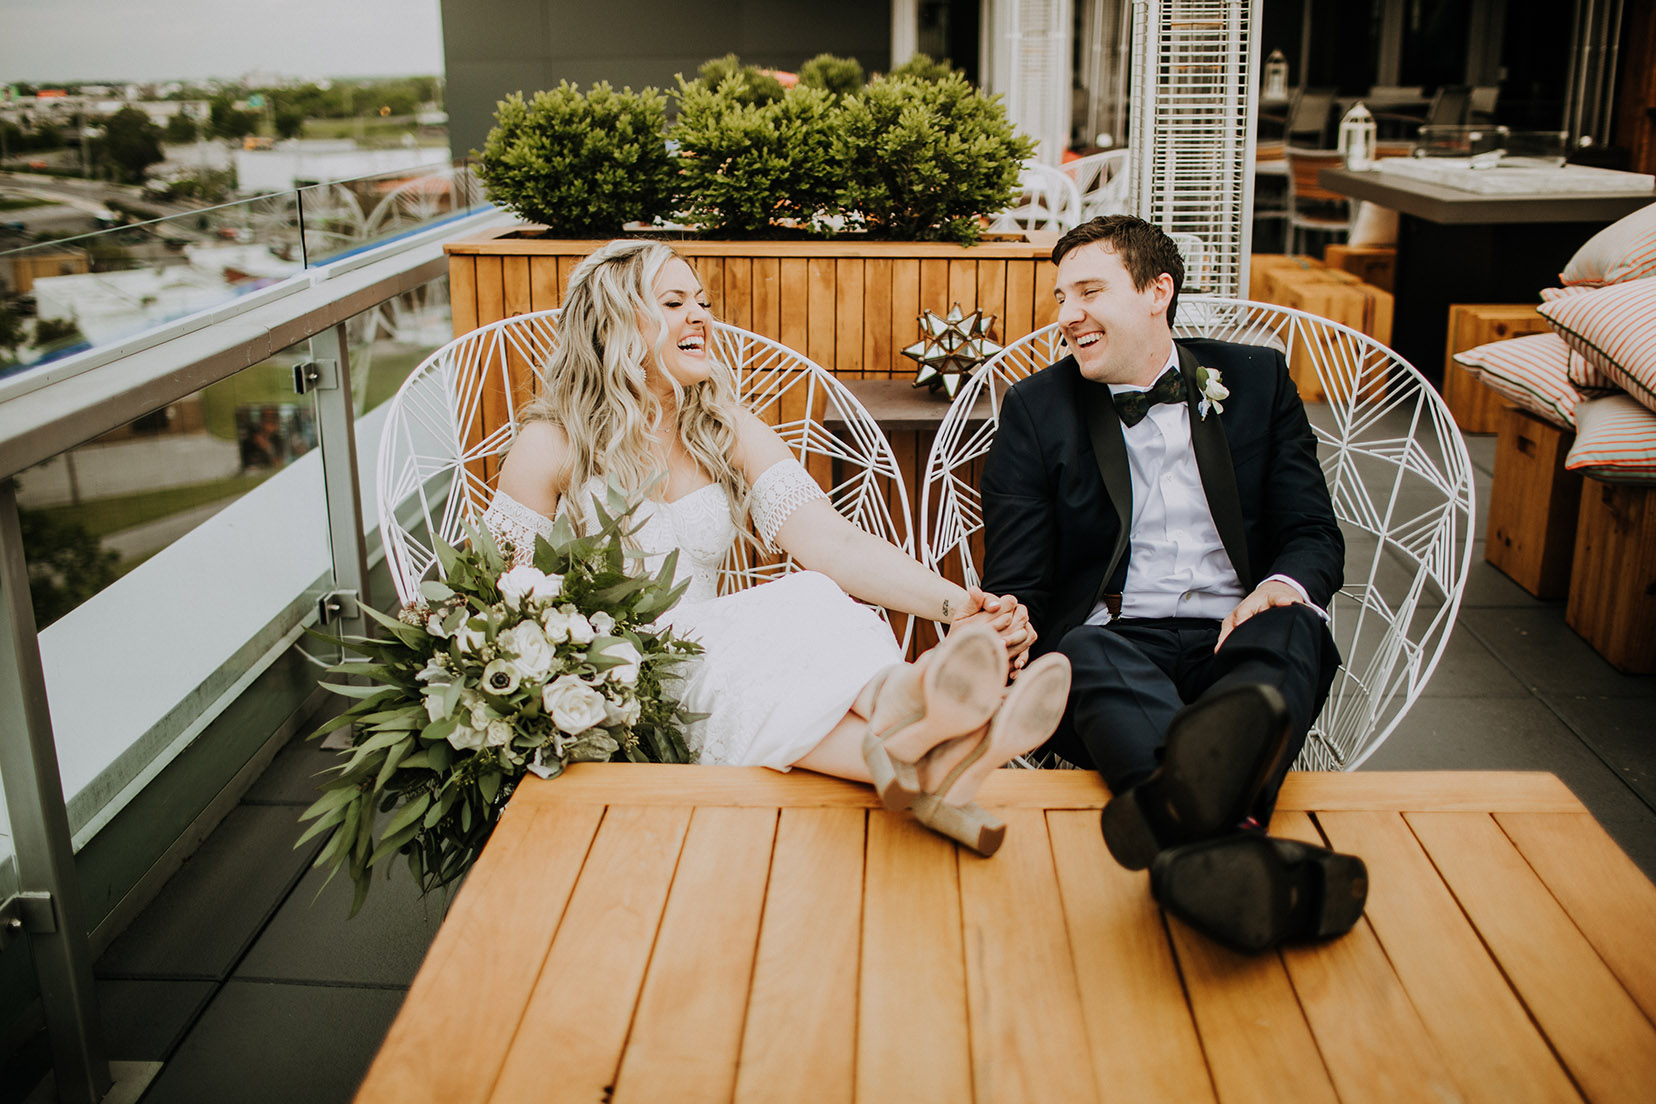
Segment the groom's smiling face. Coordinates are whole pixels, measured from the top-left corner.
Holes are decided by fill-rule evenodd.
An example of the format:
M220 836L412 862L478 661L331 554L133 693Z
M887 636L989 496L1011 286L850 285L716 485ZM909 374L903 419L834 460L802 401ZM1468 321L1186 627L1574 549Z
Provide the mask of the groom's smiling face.
M1137 289L1119 254L1106 242L1094 242L1068 251L1058 265L1055 292L1059 306L1058 323L1083 376L1096 382L1151 386L1160 373L1171 351L1171 331L1165 314L1174 289L1171 275L1163 274Z

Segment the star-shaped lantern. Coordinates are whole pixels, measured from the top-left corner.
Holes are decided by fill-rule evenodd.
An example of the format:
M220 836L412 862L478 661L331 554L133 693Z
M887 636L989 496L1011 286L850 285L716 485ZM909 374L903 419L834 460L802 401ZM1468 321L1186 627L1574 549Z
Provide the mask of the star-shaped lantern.
M988 338L996 317L975 309L968 316L956 302L945 318L928 309L918 320L922 337L916 344L902 350L902 354L919 362L914 387L928 386L935 392L940 386L952 400L963 377L1003 348Z

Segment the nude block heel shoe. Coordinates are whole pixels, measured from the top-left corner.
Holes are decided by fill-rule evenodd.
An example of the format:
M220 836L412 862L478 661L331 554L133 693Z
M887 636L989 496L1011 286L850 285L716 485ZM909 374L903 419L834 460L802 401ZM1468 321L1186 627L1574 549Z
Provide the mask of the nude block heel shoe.
M988 774L1016 756L1035 749L1048 739L1064 714L1070 683L1070 667L1066 657L1050 653L1031 664L1013 685L974 747L952 767L936 790L920 794L913 804L914 815L922 824L986 857L994 854L1005 840L1005 823L973 800L954 802L946 800L958 786L973 796Z
M935 746L980 728L1000 704L1008 668L1005 650L997 634L986 626L972 625L953 631L932 653L922 669L907 664L887 669L870 682L873 702L862 752L883 806L895 812L909 808L922 793L914 764Z

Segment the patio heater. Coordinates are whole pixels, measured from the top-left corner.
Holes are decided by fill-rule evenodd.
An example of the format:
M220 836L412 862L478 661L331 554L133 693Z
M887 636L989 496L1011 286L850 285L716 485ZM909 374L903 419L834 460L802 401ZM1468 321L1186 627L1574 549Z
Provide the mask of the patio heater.
M1186 256L1186 290L1240 299L1248 283L1259 62L1258 29L1261 0L1134 0L1132 79L1135 90L1130 144L1136 214L1175 236Z

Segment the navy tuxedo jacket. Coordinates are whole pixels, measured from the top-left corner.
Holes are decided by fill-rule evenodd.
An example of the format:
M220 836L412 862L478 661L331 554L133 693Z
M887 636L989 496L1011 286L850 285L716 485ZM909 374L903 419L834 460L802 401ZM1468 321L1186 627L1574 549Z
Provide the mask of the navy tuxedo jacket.
M981 483L985 537L984 590L994 594L1012 594L1026 604L1039 635L1035 652L1051 650L1066 632L1087 620L1103 592L1119 593L1126 574L1132 491L1125 442L1108 386L1084 379L1072 355L1015 384L1004 397L994 443L987 458ZM1345 548L1316 452L1316 440L1281 353L1268 348L1207 340L1177 341L1181 369L1189 381L1192 442L1210 510L1245 592L1273 573L1287 575L1304 586L1312 601L1325 608L1341 583ZM1202 419L1194 383L1197 364L1218 370L1231 396Z

